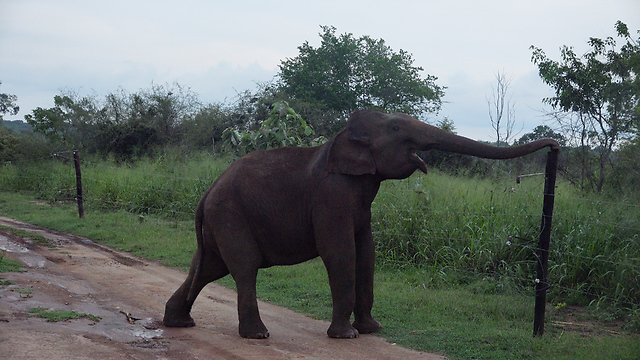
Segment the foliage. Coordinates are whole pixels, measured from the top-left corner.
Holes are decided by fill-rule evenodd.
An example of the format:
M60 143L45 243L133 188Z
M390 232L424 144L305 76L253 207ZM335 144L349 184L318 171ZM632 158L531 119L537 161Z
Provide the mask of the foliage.
M4 120L2 123L3 126L9 130L15 133L20 134L28 134L32 133L32 128L25 122L21 120Z
M39 107L33 110L31 114L26 115L25 119L30 126L32 126L34 131L43 135L51 141L55 143L59 143L65 146L79 147L87 136L91 131L91 126L96 120L97 110L94 97L88 96L80 98L74 94L69 93L64 95L58 95L54 96L54 108L45 109Z
M281 62L279 75L282 90L294 99L311 103L321 108L338 112L344 116L358 109L373 108L391 112L403 112L413 115L419 116L427 112L434 112L440 109L444 88L436 85L436 77L428 75L423 80L419 73L424 69L413 65L413 60L410 54L403 50L396 53L382 39L376 40L368 36L357 38L348 32L337 37L335 27L323 26L320 36L322 40L319 47L315 48L307 42L300 46L298 56Z
M224 138L246 136L244 143L257 143L255 149L301 143L301 139L295 132L307 133L313 129L319 141L332 136L344 127L349 112L359 108L370 107L390 111L402 111L419 116L439 109L444 88L435 84L436 78L432 76L420 77L421 67L414 67L411 55L404 51L395 52L381 40L374 40L367 36L356 39L352 34L337 36L333 27L323 27L323 45L316 50L306 42L300 47L301 53L299 57L282 62L279 80L260 84L258 91L243 91L230 103L201 104L194 93L176 83L169 85L155 85L131 94L121 88L103 97L95 95L80 95L69 90L54 96L54 106L50 108L36 108L24 118L34 131L58 148L75 148L87 153L96 153L106 156L112 156L119 161L133 160L159 152L165 147L178 145L186 149L206 149L214 152L220 150ZM263 124L271 116L273 103L287 103L306 121L302 128Z
M19 106L16 104L17 100L17 96L12 94L0 93L0 124L3 120L4 114L16 115L19 111ZM0 86L2 83L0 81Z
M596 352L600 358L635 359L639 349L638 334L627 334L618 321L616 327L603 327L617 318L632 320L626 312L608 312L601 302L583 310L569 304L563 307L551 305L566 302L555 294L549 298L546 331L542 338L532 337L533 297L528 281L522 289L514 277L477 272L471 269L385 262L378 253L379 265L376 274L376 301L373 315L385 325L380 334L391 342L423 351L438 352L450 358L533 359L557 358L576 359L591 359ZM184 222L140 216L122 211L98 211L90 201L85 218L79 220L73 207L62 204L48 206L13 192L1 192L0 197L0 210L9 216L60 231L71 232L138 255L187 270L195 247L192 213L182 214ZM262 269L259 274L257 294L260 298L308 313L317 318L328 319L331 314L331 300L325 271L321 261L317 260L293 266ZM170 161L145 159L135 164L116 166L106 163L92 165L94 185L115 177L111 187L134 194L141 188L163 184L169 179L185 178L187 173L205 183L217 176L206 169L211 161L204 156L190 165L178 157ZM479 209L476 193L480 190L489 199L491 193L486 187L497 188L492 182L444 177L436 172L427 177L419 176L420 182L430 178L429 187L416 188L430 194L417 194L421 202L432 206L431 213L413 216L412 208L396 212L407 218L437 217L433 222L440 226L459 216L461 212L472 213ZM394 187L382 189L380 195L389 194L385 199L376 200L378 207L403 201L407 193L415 192L417 181L413 177L401 182L389 182ZM610 228L606 223L596 224L581 212L573 218L575 195L559 191L557 195L565 194L568 208L557 214L569 223L579 222L602 229ZM439 209L437 199L429 200L428 196L444 189L443 197L450 199L461 197L451 209L444 201ZM511 194L518 197L540 189L541 181ZM595 268L604 262L575 256L587 268ZM590 243L590 232L585 228L581 244L570 244L574 247ZM616 204L603 203L598 210L615 208ZM501 212L494 212L490 221L501 221ZM550 259L566 260L554 250ZM176 191L181 192L197 183L190 182ZM234 282L228 277L219 281L228 286ZM554 246L562 242L564 238L554 236ZM181 196L194 204L198 197ZM377 233L375 239L382 239L388 235ZM539 213L531 221L539 224ZM395 227L385 233L389 235L399 229ZM527 245L514 242L511 247ZM449 246L458 246L453 238ZM160 195L167 190L163 188L155 195ZM476 249L480 250L488 245L479 245ZM471 252L463 261L474 256ZM399 244L404 239L396 236Z
M438 120L436 126L439 128L450 132L455 134L458 133L454 130L456 130L455 125L453 121L447 117L442 118L444 119Z
M551 138L557 141L560 146L563 147L567 145L567 140L565 136L555 131L546 125L540 125L535 127L531 133L526 133L515 142L516 145L520 145L528 143L539 139L546 138Z
M178 138L181 123L186 119L194 116L199 107L197 96L177 83L172 86L153 85L149 88L130 95L121 89L117 92L108 94L102 101L95 96L80 96L71 92L54 96L54 107L47 109L38 107L25 117L28 124L32 126L35 132L43 135L53 143L63 146L115 155L118 159L132 158L149 154L158 147L172 143Z
M640 137L636 136L635 138L621 145L620 149L614 155L616 165L613 170L611 181L614 186L610 187L613 189L608 193L613 193L619 195L623 194L628 197L638 199L637 189L640 189L640 171L638 165L640 162Z
M555 95L543 100L559 112L556 117L572 141L582 150L580 154L583 167L582 187L602 191L612 152L634 129L638 130L640 112L640 38L634 40L629 33L626 25L619 21L616 24L617 36L627 42L618 49L616 42L611 36L605 39L590 38L589 43L592 49L580 58L571 47L565 46L561 48L562 62L549 59L543 50L532 46L533 55L532 60L539 68L539 74L544 82L554 88ZM593 150L597 155L597 175L591 177L592 165L589 153Z
M223 131L233 125L233 116L229 116L230 110L225 104L219 103L204 105L193 117L185 118L181 125L182 141L183 146L192 149L213 149L218 142L222 140Z
M374 229L379 263L389 268L434 267L437 271L478 273L496 280L505 289L528 289L535 270L535 246L522 239L507 245L510 236L535 241L539 232L543 176L531 177L517 185L514 174L509 178L468 179L431 171L429 176L415 175L406 180L384 182L374 203L372 225ZM623 309L640 301L640 289L635 285L640 274L637 259L640 254L640 244L637 239L638 206L625 197L585 199L565 182L559 181L556 193L556 209L554 213L553 253L550 257L552 280L555 286L549 297L554 301L585 305L592 301L603 305L618 301ZM174 152L157 159L141 160L134 164L115 165L106 161L85 159L83 165L83 182L85 193L85 211L100 210L118 211L123 210L136 214L142 222L151 215L173 220L191 222L197 201L230 162L224 158L213 161L204 153L186 153ZM0 168L0 190L12 192L27 191L34 197L54 203L73 199L74 175L72 163L48 161L6 165ZM105 225L99 236L120 239L121 233L106 234L118 224L116 220ZM18 216L18 212L0 201L0 209L10 216ZM33 213L27 221L52 221L42 214ZM146 252L145 239L138 245ZM537 163L537 172L545 167Z
M17 152L18 142L16 138L10 131L3 127L0 127L0 161L8 161L13 160L15 152Z
M315 133L311 126L306 123L286 102L278 102L273 104L273 107L267 119L263 121L259 129L255 131L240 131L235 127L229 127L223 133L222 137L227 147L236 151L241 154L257 150L261 150L286 146L314 146L324 141L324 139L315 137Z

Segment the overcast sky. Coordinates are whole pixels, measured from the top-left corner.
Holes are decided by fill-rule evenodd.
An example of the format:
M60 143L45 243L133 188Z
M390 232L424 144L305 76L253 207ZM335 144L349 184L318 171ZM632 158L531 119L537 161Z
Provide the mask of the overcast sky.
M278 1L240 0L226 1L184 0L178 1L0 0L0 92L17 95L21 113L4 119L20 119L37 107L53 107L53 96L67 89L83 95L93 94L103 97L121 87L131 93L155 84L178 83L197 93L202 102L232 102L237 93L254 88L256 83L270 80L276 75L280 61L298 55L298 46L307 41L316 48L320 43L320 25L335 25L338 34L349 33L383 39L396 52L402 49L412 54L415 65L424 68L424 72L438 77L438 84L446 87L443 108L436 118L447 117L453 121L459 133L475 139L494 140L489 120L487 100L497 73L502 72L512 79L510 88L517 121L525 126L522 134L543 123L541 98L551 95L551 90L539 79L536 66L531 62L531 44L541 48L552 58L560 61L559 48L563 45L573 46L580 55L588 50L587 41L590 37L615 36L614 23L619 20L627 24L635 37L640 25L640 0L627 0L445 1L406 0L385 1L369 0Z

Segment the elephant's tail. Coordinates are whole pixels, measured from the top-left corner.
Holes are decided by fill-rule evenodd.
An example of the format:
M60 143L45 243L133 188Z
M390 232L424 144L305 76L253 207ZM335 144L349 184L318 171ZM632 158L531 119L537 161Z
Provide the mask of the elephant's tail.
M195 301L195 297L198 293L194 293L194 285L196 281L199 277L201 270L204 256L203 235L202 227L204 214L204 209L205 199L207 194L205 194L199 202L196 210L195 219L195 228L197 243L197 248L196 253L197 261L194 274L189 291L187 298L189 302Z

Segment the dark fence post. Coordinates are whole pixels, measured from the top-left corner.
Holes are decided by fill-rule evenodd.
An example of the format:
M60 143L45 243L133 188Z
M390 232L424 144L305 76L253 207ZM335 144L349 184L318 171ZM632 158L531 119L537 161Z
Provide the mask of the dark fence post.
M79 217L82 218L84 217L83 200L82 184L81 177L81 172L79 154L79 150L74 150L73 153L74 162L76 175L76 183L77 195L76 195L78 210Z
M548 286L548 262L550 243L551 228L554 203L554 196L558 157L559 150L551 150L548 155L545 173L545 181L543 207L543 211L541 223L541 231L539 239L538 254L535 297L534 332L534 336L541 336L544 332L544 325L546 302L546 297Z

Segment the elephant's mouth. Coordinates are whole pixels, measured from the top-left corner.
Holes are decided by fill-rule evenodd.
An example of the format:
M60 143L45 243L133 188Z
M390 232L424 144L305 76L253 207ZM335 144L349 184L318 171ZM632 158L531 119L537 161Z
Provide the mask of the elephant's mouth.
M427 166L423 159L417 154L415 149L411 149L409 157L411 162L415 165L416 165L419 170L426 174L427 174L428 171Z

